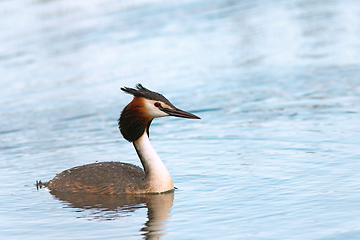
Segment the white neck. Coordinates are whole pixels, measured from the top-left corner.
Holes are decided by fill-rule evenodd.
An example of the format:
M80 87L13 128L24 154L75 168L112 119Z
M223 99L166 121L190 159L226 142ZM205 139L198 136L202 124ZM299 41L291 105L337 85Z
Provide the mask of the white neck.
M140 138L133 142L134 146L143 166L145 173L145 180L147 189L151 192L163 192L175 189L174 188L173 183L170 175L168 171L163 163L151 145L146 130Z

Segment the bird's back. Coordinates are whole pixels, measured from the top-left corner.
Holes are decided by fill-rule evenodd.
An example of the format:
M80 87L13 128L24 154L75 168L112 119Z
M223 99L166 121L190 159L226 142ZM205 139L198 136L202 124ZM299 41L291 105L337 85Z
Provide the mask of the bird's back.
M99 162L76 167L64 171L58 174L45 185L52 191L69 192L81 192L107 194L116 194L137 193L142 191L145 187L144 179L145 175L144 171L139 167L131 164L118 162Z

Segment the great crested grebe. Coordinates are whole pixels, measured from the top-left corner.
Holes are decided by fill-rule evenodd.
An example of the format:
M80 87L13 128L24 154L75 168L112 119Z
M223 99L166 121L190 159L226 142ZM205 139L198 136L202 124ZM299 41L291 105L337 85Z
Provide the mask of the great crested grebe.
M54 178L44 185L52 191L69 192L81 192L107 194L131 194L160 193L174 190L172 179L167 169L151 145L149 139L149 128L153 119L158 117L171 116L194 119L201 119L197 116L177 108L167 99L161 94L148 90L140 84L137 84L135 89L125 87L120 89L125 92L134 96L133 100L124 108L118 121L120 131L124 138L133 144L143 166L144 170L137 166L131 164L118 162L102 162L89 164L72 168L57 174Z

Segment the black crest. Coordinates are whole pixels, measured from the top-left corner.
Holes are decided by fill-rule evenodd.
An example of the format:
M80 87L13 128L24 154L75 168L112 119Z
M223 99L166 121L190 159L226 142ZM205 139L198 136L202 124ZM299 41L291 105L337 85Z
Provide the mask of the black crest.
M169 100L164 97L163 95L156 92L154 92L144 87L140 84L137 84L135 88L136 89L125 87L121 88L121 90L129 94L131 94L137 97L143 97L150 100L160 101L172 107L174 107Z
M128 105L123 109L123 110L118 121L120 131L125 139L131 142L135 142L140 137L146 130L149 136L149 129L152 119L146 118L139 112L138 108L134 108ZM162 102L170 106L173 106L164 96L158 93L149 90L144 87L140 84L137 84L135 89L126 87L120 88L125 92L133 95L136 97L142 97L148 99Z

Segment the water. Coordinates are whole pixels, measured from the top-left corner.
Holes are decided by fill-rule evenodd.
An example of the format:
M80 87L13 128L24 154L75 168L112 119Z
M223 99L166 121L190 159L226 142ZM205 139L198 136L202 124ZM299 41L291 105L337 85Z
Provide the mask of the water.
M189 1L175 2L148 0L127 2L106 0L70 1L21 0L0 2L0 173L0 239L265 239L360 239L360 188L359 184L360 134L360 5L358 1L310 0L279 1L275 4L268 1ZM150 130L152 143L169 170L178 189L174 195L122 199L111 197L54 196L44 189L37 190L34 185L36 180L49 180L57 173L67 168L97 161L123 161L140 165L132 146L120 136L116 123L121 110L132 98L118 90L123 86L133 87L138 82L151 89L163 93L175 105L200 116L202 121L170 118L155 119Z

